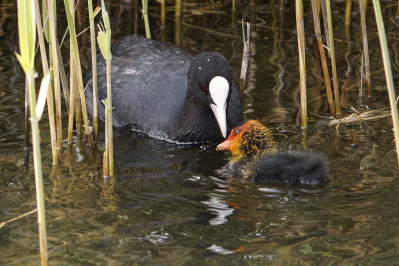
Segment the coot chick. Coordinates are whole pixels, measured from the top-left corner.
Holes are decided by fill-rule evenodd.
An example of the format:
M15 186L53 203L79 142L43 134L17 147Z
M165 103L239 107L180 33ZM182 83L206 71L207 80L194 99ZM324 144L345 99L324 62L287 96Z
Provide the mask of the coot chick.
M113 125L120 128L127 127L131 130L142 132L154 138L182 144L194 144L216 142L224 140L229 130L238 125L242 120L241 98L237 87L232 80L232 71L227 61L221 54L214 52L203 52L194 56L174 45L153 40L134 35L130 35L122 38L112 45L112 75ZM106 65L100 53L97 57L98 79L98 117L104 122L104 106L100 100L106 98ZM92 73L90 68L85 81L90 83L85 93L88 111L92 116Z
M292 186L297 184L308 185L318 185L328 181L328 172L327 161L324 155L304 151L294 150L279 151L276 147L276 143L273 139L271 130L254 120L250 120L239 127L232 129L228 138L217 146L217 150L230 150L233 156L231 164L235 172L244 177L252 181L260 184L271 183L278 183Z

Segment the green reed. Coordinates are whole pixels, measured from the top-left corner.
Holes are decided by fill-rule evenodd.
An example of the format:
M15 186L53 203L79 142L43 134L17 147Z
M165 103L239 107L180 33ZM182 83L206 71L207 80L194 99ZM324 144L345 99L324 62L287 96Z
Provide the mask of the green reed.
M92 75L93 99L93 140L96 144L98 140L98 109L97 102L98 98L97 77L97 68L96 51L95 30L94 19L95 15L93 11L93 7L92 0L88 0L89 19L90 27L90 40L91 48L92 70ZM98 13L97 9L96 10Z
M104 164L104 177L114 177L113 151L113 139L112 116L112 104L111 81L111 62L112 58L111 49L111 32L108 13L105 8L104 0L102 0L102 15L105 28L99 27L99 30L97 38L101 53L106 61L107 88L107 98L103 101L105 108L105 128L106 133L105 140L106 151L105 151L103 160Z
M151 39L151 35L149 23L148 12L148 0L142 0L143 13L145 26L146 36L147 38Z
M38 221L40 252L41 261L42 265L48 265L48 259L45 210L43 181L41 155L40 143L39 122L44 105L44 101L46 96L49 85L49 76L47 75L40 91L38 105L36 105L35 78L34 60L35 54L36 28L35 30L35 4L34 0L17 0L18 14L18 28L19 36L20 54L16 54L16 55L21 66L25 73L29 91L29 97L30 115L32 134L32 141L34 161L35 182L37 203Z
M390 60L389 53L384 25L381 12L380 4L378 0L373 0L373 4L376 21L380 43L383 62L385 72L385 76L386 80L389 99L393 124L394 135L396 148L398 164L399 164L399 122L395 92L395 88L393 80L391 65Z

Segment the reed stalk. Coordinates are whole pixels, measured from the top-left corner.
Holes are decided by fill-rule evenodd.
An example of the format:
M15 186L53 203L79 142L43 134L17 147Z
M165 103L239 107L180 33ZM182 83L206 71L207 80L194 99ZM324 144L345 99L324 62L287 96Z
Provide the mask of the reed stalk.
M390 60L389 53L384 25L381 12L380 4L378 0L373 0L373 4L379 38L385 74L390 105L393 124L393 128L395 141L397 156L398 164L399 166L399 121L397 107L395 92L395 88L393 80L391 65Z
M58 165L57 141L56 130L55 119L54 108L54 104L52 90L48 90L47 95L47 104L49 121L50 129L50 133L52 152L53 165ZM50 72L47 58L46 53L43 28L41 19L40 14L39 4L38 0L35 0L36 28L37 28L40 51L43 71L44 76L50 75Z
M69 112L69 95L70 93L68 88L68 84L65 71L62 57L59 43L58 36L56 36L56 41L55 46L56 44L57 57L58 55L59 69L60 79L63 90L64 98L66 103L66 107Z
M340 98L339 93L338 80L336 66L335 50L333 34L332 23L331 7L330 0L324 0L326 1L321 1L323 2L322 7L324 6L325 11L327 19L327 28L326 35L330 36L329 37L328 40L329 53L331 62L331 66L333 78L334 96L335 106L336 110L335 110L337 115L339 116L341 112L340 111Z
M75 69L76 67L72 49L70 49L70 96L69 103L70 101L70 106L68 114L68 136L67 140L68 148L71 152L72 149L73 139L73 127L75 108L79 108L79 106L75 106L75 92L77 88L76 73ZM69 8L74 11L74 1L70 1L69 4ZM73 23L75 26L75 16L73 11L71 15ZM71 37L70 40L70 47L72 47L72 42L73 42Z
M359 100L360 98L360 101L363 96L363 76L364 70L363 72L364 68L364 54L362 51L361 58L361 69L360 67L361 71L360 79L359 94Z
M346 0L345 17L345 25L349 26L350 24L351 26L352 7L352 0Z
M175 16L181 17L182 13L182 1L180 0L175 0Z
M241 72L240 77L240 94L242 99L244 93L247 75L250 53L250 35L251 37L250 30L250 23L246 23L247 28L247 32L245 35L245 23L242 23L243 39L243 55Z
M36 112L35 73L34 67L35 47L36 32L35 25L35 9L34 0L17 0L18 16L18 28L19 36L20 54L16 54L17 57L25 73L27 80L29 91L29 103L31 120L32 140L34 162L35 182L38 214L38 224L41 261L42 265L48 265L48 259L46 227L43 181L40 145L39 127L38 123L39 119Z
M363 9L366 17L367 13L367 10L368 0L363 0Z
M93 139L94 143L97 143L98 139L98 108L97 103L98 99L97 74L96 48L95 33L94 17L95 17L93 10L92 0L88 0L89 17L90 25L90 32L91 48L92 70L92 76L93 98Z
M181 28L182 6L182 1L180 0L176 0L175 3L175 30L174 32L175 44L180 45L181 45L182 42L181 37Z
M305 43L304 22L303 9L303 5L302 0L296 0L296 6L295 4L296 14L297 35L298 43L299 60L300 80L300 87L301 109L301 129L306 130L308 125L307 112L306 78L306 69L305 48L306 50Z
M69 110L69 96L68 83L66 79L66 75L65 73L64 66L62 58L58 39L57 34L56 36L56 44L55 42L57 52L59 65L58 69L60 74L60 78L63 90L67 110ZM49 50L52 51L52 44L50 35L49 24L48 20L49 18L47 10L47 1L49 0L42 0L42 16L44 20L44 25L43 31L46 39L49 44ZM53 84L53 62L52 57L53 59L53 55L50 51L49 56L49 60L50 70L52 82ZM55 11L54 9L54 13L55 15Z
M102 0L102 15L105 29L99 28L97 39L101 52L106 62L107 88L107 98L103 101L105 108L105 128L106 134L105 138L106 142L106 146L105 159L102 160L106 162L104 165L104 169L108 168L109 172L109 177L114 177L113 152L113 139L112 116L112 103L111 80L111 62L112 58L111 49L111 30L109 20L108 13L105 8L104 0ZM104 170L104 177L107 177L107 174Z
M24 144L25 156L29 156L30 154L30 135L29 118L30 114L29 109L29 90L27 80L25 82L25 106L24 104L25 110L25 129Z
M75 61L77 72L78 89L80 97L82 112L84 125L84 129L83 133L85 134L88 144L91 145L90 131L89 128L88 118L84 91L83 80L82 76L80 59L77 41L76 34L75 26L72 19L72 10L70 9L69 0L64 0L64 3L70 36L72 40L71 44L72 44L71 48L73 51L73 56Z
M161 36L162 42L165 42L166 40L166 34L165 30L166 22L166 9L165 11L166 5L166 0L161 0L161 14L160 18L161 22Z
M320 56L321 61L323 70L325 85L326 85L327 97L328 102L331 116L335 117L336 113L335 112L334 102L332 94L331 86L330 81L328 69L325 56L324 47L322 42L320 25L319 18L319 12L317 6L316 0L312 0L312 10L313 14L314 26L315 33L319 48Z
M81 111L80 113L81 107L79 99L79 94L77 93L78 89L78 84L77 77L79 74L77 70L77 65L73 54L73 50L70 50L70 79L71 97L70 95L71 108L69 112L68 136L68 148L72 148L73 140L73 118L75 117L77 144L81 143L82 139L82 133L81 135L82 130ZM72 24L76 26L75 11L75 1L69 1L70 6L69 7L72 12L71 13ZM74 46L73 45L73 41L70 37L70 47Z
M57 148L59 151L63 149L62 134L62 120L61 99L60 88L59 69L58 52L57 54L56 43L57 41L56 36L57 32L56 27L56 4L54 0L46 0L47 5L47 10L49 18L48 21L49 21L51 46L52 59L53 77L54 82L53 84L54 88L55 108L55 114L57 141Z
M325 33L326 42L327 46L328 57L331 57L330 49L329 44L330 46L330 36L328 33L328 21L327 16L328 18L327 11L327 0L322 0L324 1L318 0L317 1L321 2L319 3L318 4L318 8L321 8L322 14L323 22Z
M74 105L76 107L74 108L75 114L75 118L76 132L76 136L78 145L80 145L82 142L82 121L81 104L80 97L78 93L75 93L74 101L75 101ZM86 138L91 139L91 137L89 134ZM78 92L77 86L75 88ZM76 79L76 74L75 77Z
M367 32L366 25L364 1L360 0L357 2L359 3L359 7L361 23L362 36L363 44L364 65L365 71L365 76L367 89L368 93L368 97L371 97L371 90L370 71L369 54L368 45Z
M68 150L71 150L72 147L71 146L73 142L73 126L74 120L75 98L75 88L73 87L73 83L71 82L70 99L69 98L70 106L68 114L68 136L67 140L68 146ZM73 75L71 71L71 80L72 80ZM71 64L72 62L72 57L71 59Z
M133 13L133 32L134 34L138 34L138 1L140 0L133 0L133 10L134 8Z
M166 24L165 21L166 23L166 19L165 4L166 0L161 0L161 25L162 29L164 28Z
M145 25L146 37L150 39L151 39L151 35L149 23L148 12L148 0L142 0L143 12L144 19Z

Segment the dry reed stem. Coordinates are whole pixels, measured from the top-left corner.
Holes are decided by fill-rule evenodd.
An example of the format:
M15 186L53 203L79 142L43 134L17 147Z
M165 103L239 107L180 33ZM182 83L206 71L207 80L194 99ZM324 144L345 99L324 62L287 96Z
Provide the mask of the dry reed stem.
M64 67L64 65L62 57L59 43L58 36L56 36L56 47L59 65L59 71L61 83L63 90L64 98L66 103L66 107L68 111L69 109L69 95L70 93L68 88L68 84Z
M54 75L53 76L54 83L53 84L54 88L55 108L55 120L56 124L57 144L57 149L61 151L63 146L62 137L62 120L61 99L60 88L59 67L58 52L57 54L56 43L57 41L56 36L57 32L56 27L56 20L55 22L56 15L54 12L55 8L55 2L50 0L46 0L47 13L49 17L48 22L49 20L50 29L51 49L53 64L52 66Z
M72 148L73 138L73 120L75 108L75 102L74 97L75 99L76 80L75 63L72 49L70 49L70 87L71 89L69 102L70 101L69 117L68 122L68 138L67 145L68 143L68 148ZM73 3L75 3L71 1L69 2L70 6L70 10L74 10L74 6ZM72 16L75 25L75 16L73 11ZM72 39L70 39L70 47L72 47Z
M367 111L359 114L358 113L358 112L345 117L340 119L335 119L329 122L327 126L336 126L341 124L345 124L358 123L358 122L374 120L383 118L388 117L391 115L388 108L381 108L383 109Z
M364 4L362 0L359 0L359 7L361 23L363 45L364 65L366 81L366 84L368 93L368 97L371 97L371 89L370 72L369 53L368 46L367 31L365 15L365 8Z
M307 129L307 103L307 99L306 90L307 92L306 83L306 66L305 49L304 24L303 9L303 5L302 0L296 0L296 16L298 48L299 59L300 81L300 87L301 109L301 129Z
M345 17L345 25L349 26L350 24L351 26L352 7L352 0L346 0Z
M335 117L336 113L335 112L334 102L332 94L331 86L330 81L329 74L326 61L323 43L322 44L321 33L320 24L318 16L319 11L318 13L317 7L316 0L312 0L312 6L314 25L315 32L319 48L320 53L320 57L322 65L324 77L324 79L326 86L328 103L329 105L331 116Z
M48 89L47 96L47 105L49 117L50 133L52 152L53 165L58 165L57 141L56 131L55 126L55 122L54 105L52 91ZM45 43L43 36L43 30L40 13L39 5L38 0L35 0L36 22L40 51L42 63L43 73L45 77L49 73L49 69L48 62L46 54Z
M8 220L1 223L0 224L0 229L4 227L4 226L13 222L19 220L32 214L37 212L37 209L35 209L33 210L28 212L21 215Z
M98 139L98 111L97 100L98 96L97 77L97 70L96 49L95 30L93 9L92 0L89 0L88 3L89 14L90 26L90 38L91 48L92 70L92 76L93 96L93 100L92 98L93 104L93 139L94 143L97 143Z
M103 177L105 178L109 178L110 174L109 173L109 169L107 151L104 151L103 154ZM105 144L107 147L107 140L106 138L106 144Z
M68 140L67 142L69 146L68 147L72 146L73 140L73 128L75 104L74 97L75 99L75 88L72 86L76 85L72 82L71 81L71 85L70 98L69 100L70 104L68 122ZM71 80L72 81L73 75L71 71ZM71 56L71 58L71 67L73 60Z
M340 109L340 98L339 93L338 80L336 66L335 50L333 34L332 23L331 9L330 0L324 0L326 1L322 1L322 6L325 11L323 14L325 13L327 17L326 22L327 25L326 34L330 38L327 38L328 42L329 53L331 62L332 73L333 77L334 97L336 112L338 116L339 116L341 112Z
M196 29L197 29L208 32L208 33L213 34L218 36L222 36L232 38L237 38L237 36L220 32L206 28L198 26L188 23L181 21L180 20L180 24L186 26ZM176 19L174 18L166 17L166 19L172 21L176 22ZM159 17L158 15L154 14L151 15L154 17ZM253 23L252 25L254 25ZM292 32L291 30L290 32ZM239 36L238 38L240 38Z
M330 57L331 57L330 42L330 37L328 27L328 22L327 5L327 1L329 0L317 0L320 1L320 5L318 5L321 9L322 12L323 24L325 32L326 43L328 48L327 50L329 58Z
M166 19L165 4L166 0L161 0L161 26L162 28L165 27L166 23L165 24Z
M245 28L244 23L242 24L243 38L243 55L241 72L240 77L240 94L242 98L245 88L247 74L249 62L250 48L250 23L247 22L246 27L247 25L247 32L245 35Z
M80 56L79 54L75 28L73 22L72 20L71 22L71 10L68 5L69 1L68 0L64 0L64 5L66 10L69 30L70 34L70 38L72 39L72 45L71 49L73 49L73 54L76 65L77 70L77 74L78 86L80 97L84 125L84 129L83 133L86 135L87 143L91 146L91 142L90 133L88 119L87 110L86 106L84 90L83 81L81 70Z
M180 0L176 0L175 3L175 24L174 37L175 43L178 45L182 45L181 34L182 26L181 28L182 22L182 1Z

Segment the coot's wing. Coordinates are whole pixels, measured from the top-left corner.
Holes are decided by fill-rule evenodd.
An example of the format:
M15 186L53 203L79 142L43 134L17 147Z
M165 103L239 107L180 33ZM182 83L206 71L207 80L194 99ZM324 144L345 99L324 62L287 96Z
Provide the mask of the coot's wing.
M172 45L158 42L137 36L132 35L124 37L115 43L112 47L112 82L111 80L113 99L113 122L115 127L122 127L133 124L144 129L149 128L162 130L165 125L165 121L170 121L178 115L183 105L187 89L187 72L192 56ZM98 92L100 100L106 98L106 65L100 54L97 58L98 74ZM102 103L99 106L99 119L104 120L104 109ZM91 102L91 91L86 91L86 99ZM89 102L88 109L92 112L92 106ZM88 90L91 90L91 84Z

